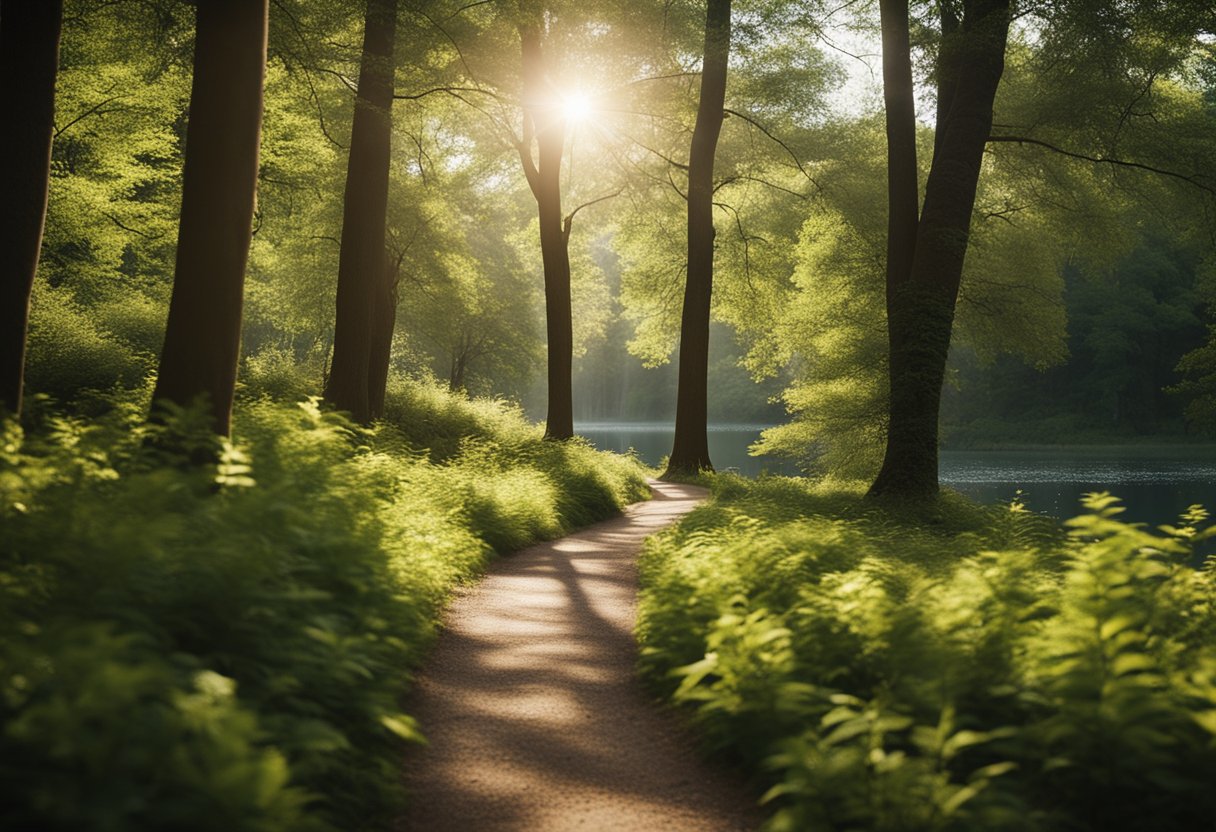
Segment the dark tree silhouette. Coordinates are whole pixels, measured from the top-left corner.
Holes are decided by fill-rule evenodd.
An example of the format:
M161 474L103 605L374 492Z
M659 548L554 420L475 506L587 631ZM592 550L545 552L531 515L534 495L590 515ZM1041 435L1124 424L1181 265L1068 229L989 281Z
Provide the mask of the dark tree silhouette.
M214 428L221 435L229 431L239 352L244 277L252 231L260 143L268 20L268 0L208 0L197 5L197 29L184 170L183 194L173 290L153 404L154 416L163 402L186 406L205 398L210 406Z
M870 495L922 499L938 493L938 428L941 393L982 159L992 124L994 99L1003 71L1010 16L1010 0L964 0L961 22L943 3L942 38L937 64L939 97L934 154L908 268L909 162L915 169L915 148L909 147L910 117L913 105L907 44L907 0L883 0L882 9L884 51L884 80L888 110L892 238L888 243L887 302L890 346L888 435L882 468L870 490Z
M681 329L675 435L666 475L694 473L701 470L712 470L707 438L707 389L710 309L712 292L714 236L713 215L713 174L715 153L724 117L725 91L730 42L731 0L709 0L707 6L704 55L698 110L690 150L688 200L688 259Z
M401 265L405 253L395 254L390 250L385 250L382 278L375 287L372 308L372 329L369 352L368 391L370 416L373 420L383 417L385 397L390 364L393 337L395 332L401 275Z
M565 138L565 119L555 93L548 80L539 22L529 21L520 25L523 84L523 135L518 147L523 168L538 209L544 278L548 351L548 399L545 437L552 439L567 439L573 436L572 375L573 341L571 294L571 274L568 251L569 223L563 224L561 207L560 170Z
M380 305L394 302L394 292L385 290L386 272L385 238L389 177L397 0L368 0L362 53L347 172L338 278L333 359L324 394L326 400L361 424L368 423L382 407L388 362L382 334L374 348L377 319L387 317ZM374 394L370 391L374 375L378 388ZM372 370L373 352L376 356L376 368Z
M41 0L32 3L9 0L3 4L0 26L0 112L7 113L0 184L0 290L0 409L19 415L21 408L30 298L40 250L47 205L51 145L54 128L54 101L62 15L62 0Z

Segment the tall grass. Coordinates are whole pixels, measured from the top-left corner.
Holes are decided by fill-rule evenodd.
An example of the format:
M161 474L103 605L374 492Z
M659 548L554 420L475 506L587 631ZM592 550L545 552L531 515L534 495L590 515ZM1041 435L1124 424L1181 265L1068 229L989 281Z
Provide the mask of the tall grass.
M129 411L89 424L50 414L29 436L8 422L0 449L0 726L0 829L353 830L383 827L400 808L399 761L402 744L420 736L398 703L453 585L476 574L488 557L608 515L646 492L639 464L576 444L555 446L507 406L463 401L430 389L394 391L391 422L366 432L315 406L251 402L237 414L235 443L223 446L221 465L199 469L164 455ZM210 443L205 431L192 432L186 412L172 430Z
M984 510L950 495L928 513L885 511L862 502L859 493L773 478L755 483L719 477L715 501L648 546L644 556L639 634L646 676L671 699L689 707L708 744L752 770L767 786L771 830L1197 830L1216 826L1216 600L1216 568L1188 566L1205 514L1195 509L1175 526L1152 531L1119 521L1119 503L1108 495L1093 495L1065 534L1016 506Z

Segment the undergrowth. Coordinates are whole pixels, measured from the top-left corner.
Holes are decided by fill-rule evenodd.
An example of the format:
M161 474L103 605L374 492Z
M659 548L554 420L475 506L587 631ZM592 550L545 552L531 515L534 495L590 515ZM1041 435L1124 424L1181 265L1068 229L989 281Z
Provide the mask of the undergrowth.
M718 476L713 501L649 544L641 563L643 588L638 629L645 677L674 701L688 707L708 744L751 770L768 788L769 830L907 830L1197 830L1216 826L1216 581L1216 567L1189 565L1207 513L1195 506L1177 525L1152 531L1119 521L1119 502L1109 495L1092 495L1066 533L1017 505L984 509L948 493L932 510L891 511L862 501L859 491L775 478L754 481Z
M433 634L438 613L453 585L474 575L493 551L504 552L609 515L646 493L639 464L577 443L549 443L513 409L421 388L393 392L390 420L368 432L309 404L248 403L237 414L234 442L221 448L221 465L202 468L178 463L131 406L90 424L45 411L28 435L8 422L0 449L0 705L0 828L50 830L351 830L381 828L400 808L399 758L403 744L421 737L399 704L410 670ZM212 442L187 411L171 427L175 434Z

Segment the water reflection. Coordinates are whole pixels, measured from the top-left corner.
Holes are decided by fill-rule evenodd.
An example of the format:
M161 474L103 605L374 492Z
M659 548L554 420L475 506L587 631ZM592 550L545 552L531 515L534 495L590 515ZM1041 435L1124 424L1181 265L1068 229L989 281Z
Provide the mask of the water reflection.
M1045 449L1001 451L942 451L940 466L941 483L983 503L1009 502L1019 490L1029 509L1065 519L1078 513L1083 494L1095 491L1108 491L1123 499L1127 507L1125 519L1154 525L1173 522L1190 504L1201 503L1216 513L1216 445L1181 446L1064 446ZM576 431L601 448L621 452L633 449L644 462L657 466L670 451L674 432L670 422L650 423L601 422L576 424ZM764 471L792 475L800 473L788 462L749 455L748 450L768 425L711 424L708 435L711 457L719 470L733 469L753 477Z

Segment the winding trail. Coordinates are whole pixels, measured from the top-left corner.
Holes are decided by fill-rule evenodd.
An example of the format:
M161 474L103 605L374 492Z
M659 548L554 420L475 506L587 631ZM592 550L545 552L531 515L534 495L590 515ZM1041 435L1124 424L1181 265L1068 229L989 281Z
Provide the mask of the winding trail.
M610 830L681 832L736 832L760 825L754 797L739 781L703 762L689 738L654 704L635 677L636 645L632 635L637 585L635 559L644 538L677 520L706 497L704 488L651 481L654 499L628 507L623 515L551 542L532 547L495 563L484 580L452 603L442 635L411 696L407 711L417 717L431 745L414 750L407 759L406 778L411 794L410 810L398 828L415 832Z

